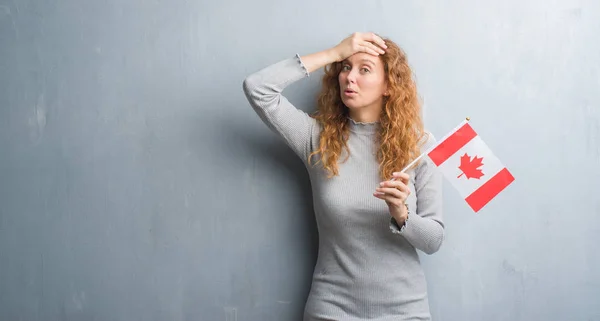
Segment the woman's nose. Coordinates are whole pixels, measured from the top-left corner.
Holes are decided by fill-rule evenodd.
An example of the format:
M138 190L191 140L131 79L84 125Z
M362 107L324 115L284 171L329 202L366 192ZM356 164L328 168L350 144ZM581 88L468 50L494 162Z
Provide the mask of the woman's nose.
M355 74L354 70L350 70L352 71L348 72L347 77L347 81L353 83L357 82L356 81L356 72Z

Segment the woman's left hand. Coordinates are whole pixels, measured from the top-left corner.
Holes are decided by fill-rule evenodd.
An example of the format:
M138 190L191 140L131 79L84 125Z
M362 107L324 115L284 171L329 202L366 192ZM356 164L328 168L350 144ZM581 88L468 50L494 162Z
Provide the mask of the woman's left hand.
M389 208L391 214L399 225L405 224L404 223L407 218L408 212L405 202L410 192L408 185L409 179L409 175L405 173L394 173L393 176L395 180L390 180L381 182L375 193L373 195L381 199L385 200Z

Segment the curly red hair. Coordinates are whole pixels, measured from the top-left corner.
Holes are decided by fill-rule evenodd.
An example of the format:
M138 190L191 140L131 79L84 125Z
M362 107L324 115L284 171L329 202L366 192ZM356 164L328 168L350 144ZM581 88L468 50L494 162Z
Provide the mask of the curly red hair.
M420 155L422 139L426 136L421 115L421 107L412 71L408 63L405 52L391 40L384 39L387 46L385 54L379 56L383 63L388 85L389 96L385 98L380 118L380 130L377 137L379 145L377 156L379 163L379 173L382 179L389 179L393 172L400 171L413 160ZM317 110L312 116L318 121L322 128L318 149L311 153L308 160L310 164L312 156L321 155L319 162L322 162L330 177L338 175L338 169L337 164L343 148L347 148L348 130L348 109L341 100L338 75L342 67L342 62L335 62L323 68L325 72L322 81L322 89L318 96L318 105Z

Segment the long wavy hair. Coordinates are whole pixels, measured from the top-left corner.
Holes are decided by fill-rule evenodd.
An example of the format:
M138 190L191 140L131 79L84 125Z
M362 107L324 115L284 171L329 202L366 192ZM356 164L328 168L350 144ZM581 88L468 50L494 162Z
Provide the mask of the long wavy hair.
M377 155L379 166L379 174L382 179L389 179L393 172L400 171L412 161L420 155L422 140L425 136L421 114L421 104L419 100L413 74L404 51L390 39L384 39L387 46L385 54L379 56L383 63L388 86L389 96L384 97L384 103L379 120L380 128L376 138L379 145ZM311 165L313 156L320 156L319 160L328 173L328 177L338 176L338 162L343 148L347 149L347 140L349 136L348 116L350 111L343 103L340 96L340 85L338 79L338 75L342 68L342 62L335 62L325 67L322 82L322 89L318 96L317 103L317 111L311 116L319 122L322 129L319 142L319 148L309 155L308 161Z

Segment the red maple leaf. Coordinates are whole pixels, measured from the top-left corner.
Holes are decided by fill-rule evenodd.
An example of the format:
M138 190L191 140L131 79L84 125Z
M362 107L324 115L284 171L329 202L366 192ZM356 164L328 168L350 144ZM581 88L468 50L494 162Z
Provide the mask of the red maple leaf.
M462 172L457 178L460 178L463 174L466 175L467 179L473 178L480 179L484 175L481 169L477 169L483 165L482 160L484 159L481 157L474 156L473 159L466 153L461 157L461 160L459 168Z

